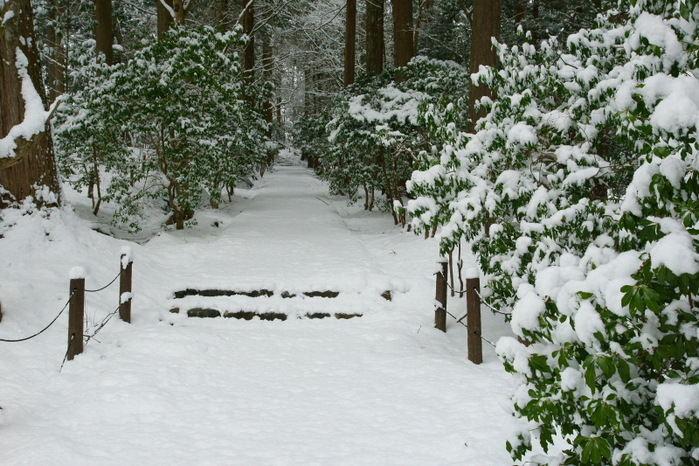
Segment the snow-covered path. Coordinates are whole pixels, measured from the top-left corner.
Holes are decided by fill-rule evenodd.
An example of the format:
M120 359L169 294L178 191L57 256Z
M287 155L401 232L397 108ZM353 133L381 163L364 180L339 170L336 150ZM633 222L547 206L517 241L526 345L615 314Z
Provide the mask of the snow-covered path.
M380 296L384 291L399 292L409 288L408 276L399 269L387 267L370 254L359 237L350 230L327 195L327 186L310 174L307 169L297 166L280 167L263 179L263 187L252 193L253 197L244 203L243 211L233 219L218 222L221 230L197 237L190 235L163 235L149 242L147 249L160 262L152 268L163 271L172 287L163 290L168 296L174 291L188 288L245 291L264 289L275 292L274 298L265 300L240 298L218 300L219 307L229 306L288 312L316 312L329 311L328 304L339 312L362 312L382 305ZM329 291L342 292L332 303L319 299L302 299L302 292ZM172 305L205 306L216 300L190 298L184 303L177 302ZM299 295L299 299L287 300L280 297L283 292Z
M343 200L328 198L325 185L301 167L281 167L227 212L211 212L199 218L199 226L183 232L168 232L135 249L133 325L112 320L84 352L58 372L65 345L65 319L40 337L21 344L0 346L0 407L0 465L183 465L330 465L510 465L504 444L511 421L504 408L512 383L488 346L481 367L467 362L464 329L452 325L446 335L432 328L433 271L436 245L392 227L389 216L345 209ZM113 273L104 263L114 259L123 243L83 229L73 217L64 214L48 236L45 221L21 222L0 241L0 293L5 313L0 338L23 336L48 319L65 299L66 262L87 267L89 282L103 283ZM306 312L357 312L364 315L350 320L293 318L283 321L190 318L167 311L175 304L281 311L301 316ZM172 292L184 287L273 290L273 297L194 298L172 299ZM99 316L116 297L112 295L88 297L88 314ZM340 291L338 298L281 298L281 292ZM484 315L484 326L495 339L504 327ZM384 290L392 290L392 302L380 297Z

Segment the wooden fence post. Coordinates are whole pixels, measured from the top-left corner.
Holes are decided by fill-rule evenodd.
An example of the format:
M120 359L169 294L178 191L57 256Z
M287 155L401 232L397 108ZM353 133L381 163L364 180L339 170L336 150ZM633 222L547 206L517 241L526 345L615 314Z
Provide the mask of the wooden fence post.
M468 350L468 356L469 360L476 364L482 364L481 316L480 283L479 278L466 278L467 305Z
M439 304L435 310L435 328L446 332L447 301L447 270L448 264L445 259L440 260L441 272L437 272L436 277L436 300Z
M131 324L131 309L132 273L132 268L133 260L130 253L122 253L120 260L121 273L120 277L119 308L119 313L121 320Z
M77 355L83 352L84 315L85 293L85 278L82 269L77 268L71 271L70 292L72 296L70 301L69 310L68 341L67 360L72 360Z

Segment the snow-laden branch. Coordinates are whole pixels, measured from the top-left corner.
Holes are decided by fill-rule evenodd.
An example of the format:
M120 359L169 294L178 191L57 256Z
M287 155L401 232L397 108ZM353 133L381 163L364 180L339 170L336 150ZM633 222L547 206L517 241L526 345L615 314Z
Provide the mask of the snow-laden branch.
M29 62L27 57L18 46L16 50L16 65L21 82L21 91L25 109L23 121L13 127L5 137L0 140L0 167L5 168L13 165L19 161L14 151L17 147L16 140L21 137L28 141L41 132L45 131L46 124L58 105L59 99L56 100L48 111L45 110L43 102L34 85L27 69Z
M166 9L174 21L175 19L176 21L176 15L172 7L171 7L167 4L165 0L159 0L161 5Z

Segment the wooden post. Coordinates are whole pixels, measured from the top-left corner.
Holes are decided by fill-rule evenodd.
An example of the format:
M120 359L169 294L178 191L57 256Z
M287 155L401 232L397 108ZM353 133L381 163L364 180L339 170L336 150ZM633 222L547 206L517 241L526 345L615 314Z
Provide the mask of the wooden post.
M482 364L481 313L480 307L481 303L480 296L480 284L479 278L467 278L466 282L467 302L467 316L468 338L468 356L469 360L476 364Z
M120 276L119 311L120 318L127 323L131 323L131 301L132 279L132 266L133 262L130 254L123 253L120 260L121 274ZM127 296L123 296L126 292Z
M440 264L442 270L436 274L436 300L439 304L435 310L435 328L446 332L447 301L447 271L448 263L443 259Z
M77 355L83 352L84 315L85 291L85 280L84 275L78 278L78 274L73 274L76 278L71 278L70 283L70 292L72 296L69 307L68 344L67 359L72 360Z

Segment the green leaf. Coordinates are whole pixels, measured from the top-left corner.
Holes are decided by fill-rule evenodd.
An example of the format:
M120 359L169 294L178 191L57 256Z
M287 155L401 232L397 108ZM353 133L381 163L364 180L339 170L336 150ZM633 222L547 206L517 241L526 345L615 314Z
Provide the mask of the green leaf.
M691 19L691 12L689 8L684 1L681 1L679 7L680 5L680 14L682 18L688 21L692 20Z
M617 361L617 369L620 377L623 382L626 383L631 379L630 371L630 367L628 363L620 357Z
M586 384L591 390L594 395L596 389L595 385L596 379L596 372L595 368L593 364L589 364L585 372L585 380Z
M611 449L609 443L604 439L600 437L583 437L579 443L583 446L581 457L583 463L601 464L603 459L611 459Z
M604 356L598 358L597 362L605 377L609 379L616 373L616 369L611 358Z

